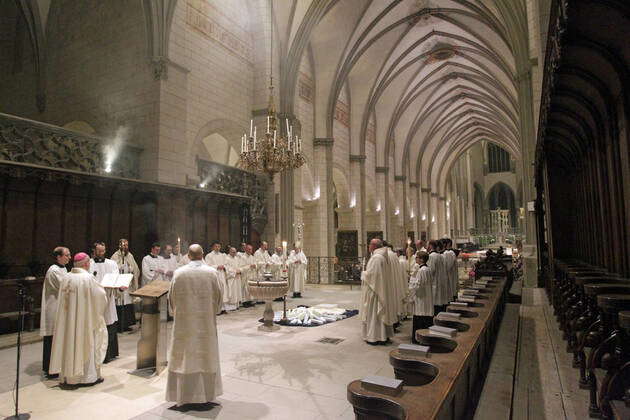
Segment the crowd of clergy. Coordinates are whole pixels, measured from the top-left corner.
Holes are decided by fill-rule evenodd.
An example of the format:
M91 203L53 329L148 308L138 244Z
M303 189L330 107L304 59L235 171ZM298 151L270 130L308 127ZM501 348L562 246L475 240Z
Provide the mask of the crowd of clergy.
M241 243L239 252L232 246L223 247L218 241L212 242L210 252L205 255L202 247L197 244L191 245L185 255L180 252L179 246L154 244L139 265L129 249L129 240L120 239L118 249L108 258L104 242L94 242L90 256L82 251L72 256L68 248L60 246L53 250L54 264L47 270L43 284L40 332L43 339L42 369L48 379L58 378L63 385L85 386L103 382L100 372L101 365L118 357L118 334L128 331L137 323L133 292L157 280L169 282L169 311L174 320L169 351L169 368L166 400L180 404L209 402L221 393L221 386L215 316L255 304L248 291L248 281L265 279L289 281L293 297L302 297L307 275L307 259L298 242L289 254L280 246L270 255L266 241L254 253L252 244ZM129 285L111 287L104 279L110 273L129 275ZM71 271L66 268L73 261Z
M445 238L438 240L410 242L404 251L395 252L390 244L380 239L372 239L369 245L369 258L362 273L362 291L360 313L362 324L362 338L369 344L376 345L389 343L400 323L411 315L413 321L411 341L416 344L416 330L432 326L434 316L445 309L449 302L457 300L458 284L458 276L457 251L452 248L452 239Z

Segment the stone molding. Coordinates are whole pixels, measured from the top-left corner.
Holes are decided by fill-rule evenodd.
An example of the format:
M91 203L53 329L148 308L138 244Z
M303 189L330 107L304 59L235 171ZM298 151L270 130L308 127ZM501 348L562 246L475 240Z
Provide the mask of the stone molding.
M366 155L352 155L352 153L349 157L350 162L363 162L367 159Z
M432 191L431 196L432 197L439 197L439 194L437 193L433 193Z
M416 182L410 182L410 187L414 188L418 188L420 187L420 183Z
M402 175L395 175L394 178L395 181L402 181L402 182L406 181L406 176Z
M431 191L431 188L423 188L425 187L421 188L421 192L428 193L432 192Z
M377 173L382 173L387 174L389 171L389 167L376 166L375 171Z
M334 143L334 138L327 138L323 137L325 138L314 138L313 143L314 146L319 146L332 147Z

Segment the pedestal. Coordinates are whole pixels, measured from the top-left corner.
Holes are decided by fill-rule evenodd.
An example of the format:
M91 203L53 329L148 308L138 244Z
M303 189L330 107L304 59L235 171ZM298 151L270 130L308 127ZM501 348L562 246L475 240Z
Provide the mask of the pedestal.
M273 323L274 313L272 305L272 301L267 300L265 304L265 309L263 315L263 324L257 328L262 331L274 331L281 328Z
M137 370L151 368L155 369L156 374L160 374L167 365L167 298L165 295L159 298L147 297L142 298L143 303L141 332L141 336L138 342L137 353Z

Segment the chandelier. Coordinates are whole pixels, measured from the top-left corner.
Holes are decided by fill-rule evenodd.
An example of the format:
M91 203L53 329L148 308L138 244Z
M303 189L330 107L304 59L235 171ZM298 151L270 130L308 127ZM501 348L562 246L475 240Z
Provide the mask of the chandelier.
M293 127L287 117L283 128L279 124L279 119L276 115L273 90L273 0L271 0L271 44L270 51L271 57L270 84L269 88L270 92L265 134L260 137L257 136L257 129L251 119L249 135L243 134L241 142L240 167L255 172L264 172L272 179L275 174L288 170L296 169L302 166L306 161L302 152L302 139L293 134ZM286 132L281 132L284 127Z

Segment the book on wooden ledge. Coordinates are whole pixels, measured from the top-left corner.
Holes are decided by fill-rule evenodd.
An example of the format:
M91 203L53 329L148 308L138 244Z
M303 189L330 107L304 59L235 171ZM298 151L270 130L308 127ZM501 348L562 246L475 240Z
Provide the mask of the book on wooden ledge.
M107 288L114 288L129 287L130 282L133 280L133 274L131 273L124 274L114 273L107 273L103 278L101 285Z

